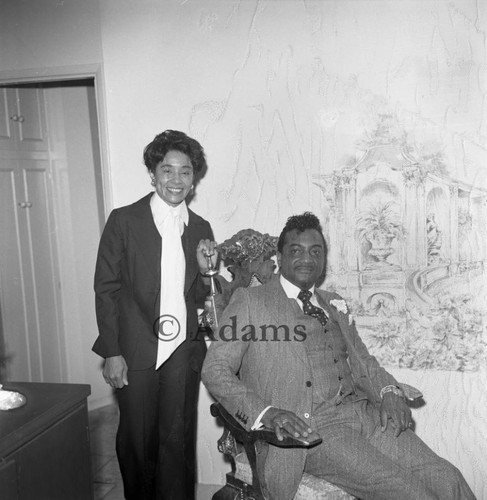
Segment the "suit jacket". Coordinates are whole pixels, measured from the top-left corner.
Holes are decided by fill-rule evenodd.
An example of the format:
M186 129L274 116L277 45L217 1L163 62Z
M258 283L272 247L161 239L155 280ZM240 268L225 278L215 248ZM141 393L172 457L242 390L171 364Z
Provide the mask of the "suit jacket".
M93 347L94 352L105 358L122 354L130 369L145 369L155 364L157 353L157 334L154 330L154 323L159 316L160 300L161 252L162 240L153 220L150 204L151 193L133 204L113 210L108 219L100 241L96 267L94 285L96 296L96 311L99 335ZM203 307L205 297L210 290L204 284L200 275L196 255L196 247L201 239L213 239L211 228L208 222L189 210L189 219L182 236L182 244L185 254L186 263L185 286L184 290L187 309L187 339L196 339L198 331L197 314L197 307ZM196 352L204 353L205 341L191 342ZM202 359L201 353L198 357L200 363Z
M287 298L277 276L264 286L236 290L220 321L220 328L210 346L203 366L202 379L210 392L245 428L250 429L261 412L269 405L292 411L307 422L312 412L312 388L306 382L313 381L311 368L301 333L322 328L317 320L303 314L296 300ZM380 404L380 391L384 386L398 383L395 379L379 365L376 359L370 355L358 334L349 314L340 311L329 302L341 299L339 295L317 289L317 298L330 317L339 324L347 346L351 371L356 389L364 393L371 402ZM301 448L280 448L271 446L267 457L265 474L268 485L272 493L272 483L279 484L281 491L289 492L289 498L293 498L304 469L306 450ZM272 338L274 329L270 325L277 327L279 342ZM254 330L257 340L247 341ZM262 330L267 331L266 340L262 340ZM235 330L234 340L228 340Z

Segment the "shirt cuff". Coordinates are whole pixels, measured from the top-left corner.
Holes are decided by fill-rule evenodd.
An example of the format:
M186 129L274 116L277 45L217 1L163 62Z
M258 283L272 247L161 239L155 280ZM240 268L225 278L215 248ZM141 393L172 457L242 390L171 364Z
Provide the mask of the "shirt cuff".
M251 430L257 430L264 426L263 425L261 422L261 420L264 415L267 411L268 409L272 408L272 405L271 405L269 406L268 406L259 414L251 428Z

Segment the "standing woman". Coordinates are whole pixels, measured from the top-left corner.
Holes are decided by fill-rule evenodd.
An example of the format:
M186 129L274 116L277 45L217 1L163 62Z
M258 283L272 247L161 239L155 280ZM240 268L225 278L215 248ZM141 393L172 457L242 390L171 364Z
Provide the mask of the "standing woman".
M187 208L185 200L192 191L197 177L207 166L203 149L197 141L178 131L168 130L156 136L144 151L144 162L149 172L155 190L131 205L113 210L108 219L100 241L95 276L96 310L99 335L93 347L94 352L104 358L103 377L108 384L117 390L120 420L116 441L116 448L124 485L125 498L132 500L185 500L194 498L196 413L201 367L207 349L204 340L198 337L197 307L202 307L209 290L207 280L202 275L208 268L206 254L216 264L217 257L210 224Z

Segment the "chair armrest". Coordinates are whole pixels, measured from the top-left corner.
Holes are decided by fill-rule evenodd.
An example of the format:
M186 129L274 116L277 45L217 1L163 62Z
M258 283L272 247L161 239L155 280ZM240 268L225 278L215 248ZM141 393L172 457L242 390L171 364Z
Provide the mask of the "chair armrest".
M316 433L312 433L307 437L301 437L297 438L283 429L284 439L279 441L274 431L268 428L264 428L248 431L239 424L220 403L213 403L210 408L211 414L215 417L220 417L224 424L229 430L236 440L245 444L257 441L264 441L276 446L285 447L312 447L322 442L321 437Z
M265 481L264 469L269 443L281 447L308 447L316 445L323 441L315 432L306 438L297 438L284 431L284 439L280 442L272 429L265 428L248 431L238 423L222 405L218 403L213 403L210 407L212 416L219 418L225 429L224 434L219 442L219 450L225 452L229 448L221 443L222 439L226 441L229 433L233 440L232 451L235 447L235 441L239 441L243 445L252 473L252 483L253 493L251 497L257 500L268 500L269 496ZM230 452L233 457L235 456Z
M262 428L252 431L251 431L257 440L262 440L279 447L312 447L321 443L323 439L315 432L311 433L306 437L295 437L284 429L282 431L284 437L282 441L279 441L273 429L266 428Z

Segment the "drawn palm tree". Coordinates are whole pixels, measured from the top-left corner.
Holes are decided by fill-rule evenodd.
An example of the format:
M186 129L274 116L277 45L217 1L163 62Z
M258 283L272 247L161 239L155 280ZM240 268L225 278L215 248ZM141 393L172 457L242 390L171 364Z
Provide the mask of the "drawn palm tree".
M394 251L391 245L395 238L400 239L404 236L405 230L398 213L398 211L395 207L396 203L392 201L384 203L378 203L370 205L359 213L356 220L357 228L357 235L360 242L369 242L371 247L367 253L375 260L377 264L388 265L387 259Z

